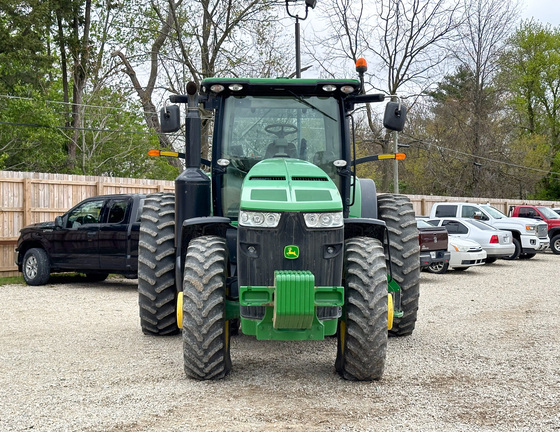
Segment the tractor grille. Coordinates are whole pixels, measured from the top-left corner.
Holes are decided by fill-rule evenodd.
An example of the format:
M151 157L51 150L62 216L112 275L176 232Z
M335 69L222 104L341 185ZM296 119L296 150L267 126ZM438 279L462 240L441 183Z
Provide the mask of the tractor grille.
M248 179L251 180L256 180L275 181L285 181L287 177L283 176L252 176Z
M294 181L328 181L328 178L326 177L292 177L291 179Z
M302 213L284 213L277 228L260 229L238 226L238 243L237 256L238 282L240 286L274 286L274 270L309 270L315 275L315 286L340 286L342 282L342 271L344 251L344 233L343 228L326 229L309 229L305 227ZM260 320L264 317L265 307L255 306L241 306L241 315L245 318ZM322 320L340 318L341 307L317 307L318 318ZM299 247L299 259L288 259L284 257L284 248L289 245L295 245Z

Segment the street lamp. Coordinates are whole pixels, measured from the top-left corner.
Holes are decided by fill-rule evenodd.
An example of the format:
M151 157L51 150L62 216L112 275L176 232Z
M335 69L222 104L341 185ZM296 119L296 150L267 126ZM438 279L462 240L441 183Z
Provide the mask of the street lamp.
M296 19L295 28L295 39L296 61L296 78L301 78L301 69L300 46L300 27L299 20L305 20L307 17L309 8L314 9L318 0L305 0L305 16L301 18L298 14L293 15L290 11L289 6L290 1L296 4L297 0L286 0L286 10L289 16Z

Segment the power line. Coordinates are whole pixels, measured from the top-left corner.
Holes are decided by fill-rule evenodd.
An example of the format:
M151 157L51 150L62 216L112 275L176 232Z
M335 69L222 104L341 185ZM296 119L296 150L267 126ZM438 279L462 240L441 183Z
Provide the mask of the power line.
M489 162L499 164L510 166L512 167L525 169L547 174L555 175L560 177L560 172L549 171L537 168L534 168L501 160L492 159L487 157L481 156L476 156L472 154L465 152L449 148L436 144L429 142L424 141L408 135L404 135L409 138L422 145L428 150L434 147L438 149L456 153L474 159L478 159Z
M0 121L0 125L16 126L23 127L29 127L50 129L67 130L77 130L84 131L101 132L118 133L133 134L137 134L155 136L159 136L164 135L163 133L142 131L117 130L113 129L93 128L65 126L56 126L46 125L31 123L26 123L6 122Z
M126 112L138 114L140 110L142 115L147 114L158 114L155 112L148 112L142 111L141 112L142 108L138 108L137 110L124 109L121 107L106 106L100 105L83 104L78 104L71 102L67 102L50 100L40 99L40 100L28 97L15 96L11 95L6 95L0 94L0 98L10 99L25 100L36 102L44 102L54 104L73 106L83 107L88 108L97 108L110 110L128 111Z

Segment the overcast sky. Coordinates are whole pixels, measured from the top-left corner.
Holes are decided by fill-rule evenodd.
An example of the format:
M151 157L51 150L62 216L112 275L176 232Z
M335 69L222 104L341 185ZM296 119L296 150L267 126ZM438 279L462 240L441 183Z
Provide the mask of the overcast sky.
M560 27L560 0L522 0L522 16L525 18L529 18L533 17L537 20L543 23L548 23L554 27Z

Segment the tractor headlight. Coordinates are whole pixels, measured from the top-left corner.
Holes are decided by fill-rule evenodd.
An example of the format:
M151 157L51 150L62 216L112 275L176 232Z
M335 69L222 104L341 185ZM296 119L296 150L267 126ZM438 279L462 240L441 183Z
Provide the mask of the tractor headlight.
M281 213L266 213L262 212L240 211L239 216L239 225L252 227L273 228L278 226L280 219Z
M326 228L341 227L343 224L343 216L342 212L336 212L332 213L305 213L304 216L305 223L308 228Z

